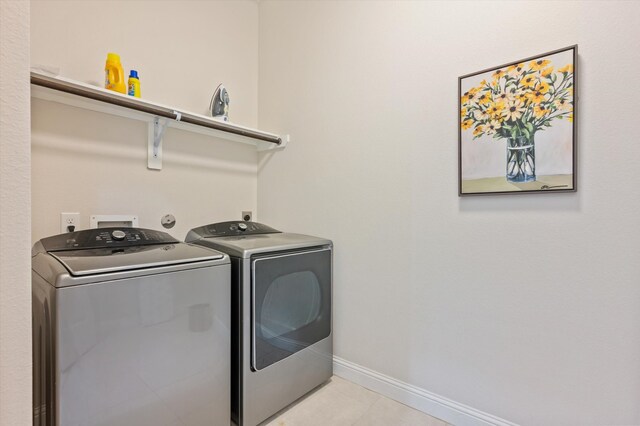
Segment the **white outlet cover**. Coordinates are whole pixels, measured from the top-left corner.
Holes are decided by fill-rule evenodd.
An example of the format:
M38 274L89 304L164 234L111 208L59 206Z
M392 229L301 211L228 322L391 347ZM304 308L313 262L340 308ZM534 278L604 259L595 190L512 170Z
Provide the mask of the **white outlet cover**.
M62 212L60 215L60 232L65 233L69 232L68 229L69 226L73 226L75 227L74 231L78 230L80 225L80 213L72 212L74 213L66 212Z

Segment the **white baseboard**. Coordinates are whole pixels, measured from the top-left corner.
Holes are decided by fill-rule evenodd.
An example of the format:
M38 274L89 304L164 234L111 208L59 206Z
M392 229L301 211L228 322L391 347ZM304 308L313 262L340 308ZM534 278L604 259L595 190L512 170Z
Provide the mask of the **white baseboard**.
M516 424L451 400L364 367L341 358L334 356L333 360L334 374L413 408L457 426L485 426L489 425L508 426L518 426Z

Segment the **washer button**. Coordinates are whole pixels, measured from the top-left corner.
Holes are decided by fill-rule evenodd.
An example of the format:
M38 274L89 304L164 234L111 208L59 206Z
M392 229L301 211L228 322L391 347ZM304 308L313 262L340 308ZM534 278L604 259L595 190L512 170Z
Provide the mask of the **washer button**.
M247 225L244 223L239 223L238 225L238 229L241 231L246 231L247 229Z
M124 232L120 230L114 230L111 235L113 239L117 241L121 241L125 239L126 235L125 232Z

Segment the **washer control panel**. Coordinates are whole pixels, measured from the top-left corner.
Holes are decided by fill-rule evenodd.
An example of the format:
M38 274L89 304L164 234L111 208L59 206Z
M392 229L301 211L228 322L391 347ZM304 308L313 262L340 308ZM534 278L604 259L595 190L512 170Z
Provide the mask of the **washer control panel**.
M276 233L282 232L266 225L255 222L247 221L230 221L228 222L223 222L206 225L198 228L194 228L191 232L205 238L250 235Z
M157 244L172 244L180 242L168 234L160 231L138 228L98 228L62 234L42 239L41 242L46 251L57 251L87 249L137 246Z

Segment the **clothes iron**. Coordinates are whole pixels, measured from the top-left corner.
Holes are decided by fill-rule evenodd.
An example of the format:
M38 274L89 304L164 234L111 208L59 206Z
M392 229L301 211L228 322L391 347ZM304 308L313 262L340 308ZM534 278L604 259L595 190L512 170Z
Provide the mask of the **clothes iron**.
M224 121L228 121L229 97L228 93L225 87L221 83L216 89L211 100L209 111L212 117L219 120Z

